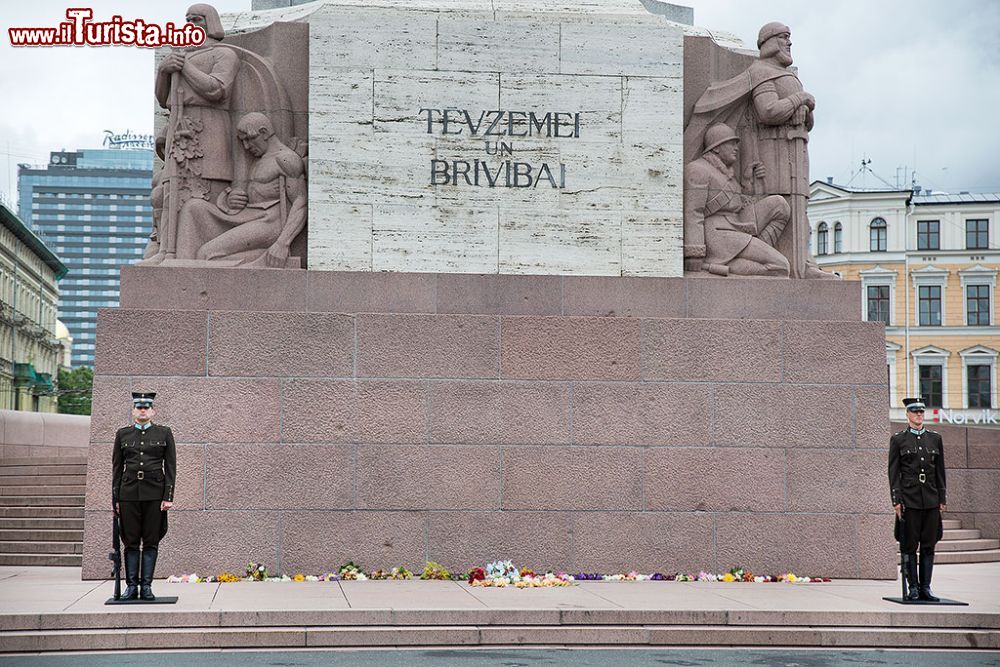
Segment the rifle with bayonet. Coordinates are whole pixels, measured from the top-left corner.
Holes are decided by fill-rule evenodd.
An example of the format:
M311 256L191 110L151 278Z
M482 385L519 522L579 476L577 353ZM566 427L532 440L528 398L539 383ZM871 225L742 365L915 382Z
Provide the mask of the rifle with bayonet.
M113 529L112 534L113 542L112 546L113 550L110 552L109 557L113 564L113 575L115 579L114 592L114 600L121 600L121 580L122 560L120 530L119 515L116 509L113 513Z

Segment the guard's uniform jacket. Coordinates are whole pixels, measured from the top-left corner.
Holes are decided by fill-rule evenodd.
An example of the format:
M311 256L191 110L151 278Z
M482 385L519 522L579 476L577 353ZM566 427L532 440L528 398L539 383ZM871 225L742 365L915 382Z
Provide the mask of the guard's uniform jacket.
M901 504L908 509L932 509L946 503L946 484L943 445L942 437L938 433L925 429L922 434L916 435L908 428L893 435L891 439L888 463L888 470L892 501L893 505Z
M113 501L173 501L176 472L176 452L174 439L170 428L151 423L144 429L132 425L119 429L116 434L113 455Z

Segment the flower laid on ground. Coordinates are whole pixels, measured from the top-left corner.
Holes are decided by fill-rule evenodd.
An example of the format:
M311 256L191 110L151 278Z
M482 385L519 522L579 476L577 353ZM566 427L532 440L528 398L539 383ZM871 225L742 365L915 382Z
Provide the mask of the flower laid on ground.
M374 580L407 580L412 578L412 573L404 567L395 567L390 570L376 570L368 574L368 578Z
M527 568L517 569L510 560L504 561L499 560L488 564L483 568L475 568L468 574L468 583L473 586L492 587L501 588L511 586L518 588L527 588L565 586L571 585L571 578L563 573L557 574L550 572L540 575Z
M341 580L365 580L368 578L364 573L361 567L352 561L349 561L339 568L338 573Z
M432 561L427 562L419 579L426 580L451 580L451 574L442 564Z
M536 587L567 586L573 582L588 581L618 582L623 581L653 581L749 583L829 583L831 578L800 576L791 572L775 575L756 575L744 567L735 567L720 574L702 571L695 575L686 573L666 574L660 573L644 574L634 570L624 573L579 573L571 575L561 572L555 573L551 571L540 574L526 567L518 568L509 560L497 560L480 567L471 568L465 576L458 571L451 572L441 564L433 561L427 562L419 578L424 580L465 581L474 586L527 588ZM250 561L247 566L246 575L242 577L227 571L214 576L200 576L194 573L167 577L168 583L229 583L243 581L286 582L329 582L343 580L363 581L368 579L395 580L413 579L413 573L401 566L386 570L379 569L367 574L358 563L349 560L335 573L308 575L303 573L270 575L266 565Z
M511 578L519 576L519 571L510 560L504 561L499 560L489 563L485 566L486 574L486 578Z
M268 579L268 570L264 564L258 564L251 561L248 564L246 572L246 576L251 579L258 581L262 581Z

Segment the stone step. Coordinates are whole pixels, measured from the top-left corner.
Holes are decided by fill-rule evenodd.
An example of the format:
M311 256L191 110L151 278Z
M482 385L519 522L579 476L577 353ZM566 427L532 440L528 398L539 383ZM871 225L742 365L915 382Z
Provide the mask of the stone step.
M977 550L971 551L958 551L954 552L940 551L940 541L935 556L935 565L942 564L978 563L991 562L1000 562L1000 549Z
M87 467L85 464L64 464L42 465L6 465L0 462L0 480L6 477L21 475L86 475Z
M7 507L83 507L85 498L81 491L80 495L25 496L4 495L0 494L0 506Z
M47 566L76 567L82 566L82 554L35 554L13 553L4 553L0 552L0 566Z
M241 628L247 626L247 613L253 614L255 624L266 627L451 626L455 625L504 626L716 626L853 627L857 628L888 627L919 629L970 628L1000 630L1000 612L946 613L930 608L903 608L885 603L880 610L866 609L862 611L837 610L733 609L674 609L545 607L537 608L533 602L520 607L461 609L407 607L403 608L277 609L251 611L247 609L213 610L191 608L176 614L162 609L170 618L169 626L177 628ZM110 615L83 602L81 607L72 606L69 611L37 613L0 612L0 631L112 629L118 628L155 629L164 627L163 614L149 614L149 608L127 606ZM191 591L208 585L169 584L157 578L153 588L160 595L188 597ZM222 584L247 590L259 584ZM301 588L314 590L327 584L303 584ZM96 598L103 598L103 591L97 591Z
M0 543L7 542L79 542L83 542L83 530L46 529L31 528L23 529L6 529L0 528Z
M51 486L39 485L9 485L11 486L0 485L0 496L17 496L84 495L86 491L85 483L83 484Z
M82 540L80 541L0 541L0 554L82 554Z
M516 646L535 645L558 646L759 646L833 647L991 649L1000 648L1000 631L985 629L894 628L890 627L822 627L794 628L783 626L742 627L705 625L501 626L454 625L450 626L388 626L341 626L140 628L124 633L120 630L33 630L0 632L0 642L8 652L186 649L414 646Z
M81 465L86 466L87 462L87 457L14 457L0 459L0 467L13 466L33 466L56 465Z
M945 529L943 533L943 540L962 540L977 539L981 538L981 531L978 529Z
M1000 548L1000 540L996 539L987 539L974 539L943 541L939 542L936 547L935 553L962 551L976 551L996 549Z
M39 475L26 474L24 475L12 475L0 476L0 487L5 486L49 486L86 485L86 474L79 475L75 474L69 475L56 474L48 475Z
M4 506L0 501L0 518L39 519L82 519L84 515L84 508L82 504L69 506Z
M960 529L962 524L961 520L953 519L943 519L942 522L944 530Z
M4 518L0 517L0 530L45 530L82 531L84 527L84 523L83 519L73 518L40 518L34 517L12 518Z

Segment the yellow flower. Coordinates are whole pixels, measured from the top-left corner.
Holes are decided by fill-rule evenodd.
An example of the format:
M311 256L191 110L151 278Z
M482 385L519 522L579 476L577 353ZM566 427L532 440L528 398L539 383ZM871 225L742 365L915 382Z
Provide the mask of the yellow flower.
M725 582L732 582L736 579L735 578L732 574L728 572L723 575L722 580Z
M797 577L793 573L789 573L787 576L788 581L793 583L797 581Z
M299 573L300 574L296 574L293 576L293 580L297 582L301 582L305 581L305 577L303 574Z

